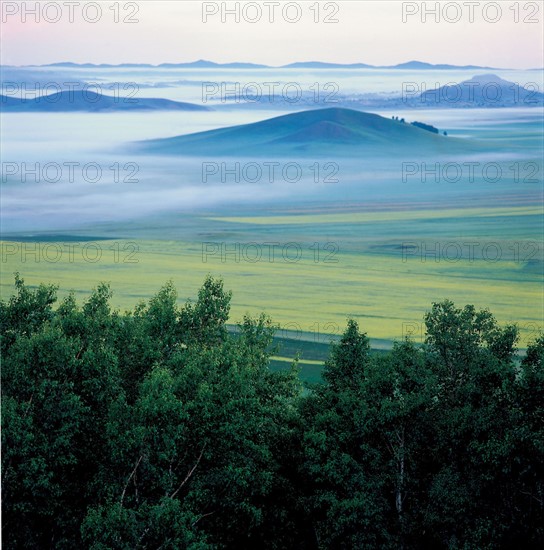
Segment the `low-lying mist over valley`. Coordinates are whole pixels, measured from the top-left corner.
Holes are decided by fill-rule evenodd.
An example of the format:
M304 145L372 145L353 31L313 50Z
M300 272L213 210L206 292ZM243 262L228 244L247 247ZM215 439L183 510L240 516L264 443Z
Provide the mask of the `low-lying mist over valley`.
M310 251L312 246L337 248L336 263L324 266L334 288L346 277L346 266L355 264L370 293L380 297L380 279L367 279L376 269L406 277L416 269L427 273L438 257L436 279L457 285L448 294L470 295L485 303L481 277L474 278L475 266L514 269L508 276L533 293L542 260L541 246L534 254L531 244L540 241L537 206L542 198L541 92L531 82L539 80L537 71L495 71L486 75L480 68L410 69L372 69L308 67L277 69L195 67L87 67L65 66L2 68L2 229L5 242L26 243L9 248L5 260L41 274L64 267L68 274L82 266L25 258L31 242L86 242L92 238L138 243L142 270L166 250L161 243L170 242L175 249L170 266L190 265L194 279L212 269L228 275L232 287L246 284L250 275L264 283L277 263L244 261L243 252L249 243L294 243ZM303 319L316 309L339 323L354 307L332 309L319 299ZM384 321L377 335L385 340L400 336L403 321ZM35 77L42 84L54 76L62 89L28 84ZM496 266L484 258L494 245L501 248ZM108 276L123 281L123 264L108 269ZM540 315L537 301L523 315L535 321ZM271 313L284 317L270 293ZM88 272L89 278L105 267L98 261ZM252 304L249 298L234 308L239 313ZM155 275L169 278L170 268ZM392 313L398 320L409 313ZM234 273L243 266L246 276ZM218 251L207 259L206 250ZM117 299L125 302L123 289Z

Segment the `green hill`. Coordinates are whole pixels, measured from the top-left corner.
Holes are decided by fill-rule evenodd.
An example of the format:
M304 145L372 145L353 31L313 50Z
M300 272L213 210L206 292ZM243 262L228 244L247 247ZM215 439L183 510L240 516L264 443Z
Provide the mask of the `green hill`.
M308 154L323 154L329 156L352 156L364 152L389 155L401 152L415 152L429 154L458 152L468 148L463 140L435 134L407 123L383 117L375 114L340 108L327 108L289 114L254 123L162 139L150 140L133 144L133 149L141 153L171 155L209 156L210 154L228 156L304 156Z

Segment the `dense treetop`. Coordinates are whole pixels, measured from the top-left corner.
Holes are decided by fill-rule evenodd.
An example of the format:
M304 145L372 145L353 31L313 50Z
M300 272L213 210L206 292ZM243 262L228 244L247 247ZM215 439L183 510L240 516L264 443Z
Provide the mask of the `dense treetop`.
M195 301L179 306L174 286L169 282L150 300L125 313L111 309L109 287L101 283L81 307L72 294L58 303L55 286L29 287L16 275L14 296L0 304L2 371L2 478L3 546L7 549L217 549L442 548L447 549L540 548L544 542L544 337L538 337L521 356L516 349L518 331L515 325L501 327L490 312L469 306L460 309L448 301L432 305L425 318L427 336L424 345L401 341L387 354L373 354L366 334L350 319L340 340L332 345L321 383L308 389L299 380L296 360L290 370L273 373L269 368L275 325L265 316L244 318L236 332L226 331L231 297L220 280L207 277Z

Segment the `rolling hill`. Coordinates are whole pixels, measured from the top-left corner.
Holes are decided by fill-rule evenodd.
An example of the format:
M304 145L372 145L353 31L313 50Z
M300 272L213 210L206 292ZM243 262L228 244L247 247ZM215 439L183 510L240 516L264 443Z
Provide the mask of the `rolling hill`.
M133 111L156 110L197 111L208 111L210 108L195 104L175 101L159 98L128 98L118 97L101 94L88 90L66 90L37 98L24 99L0 94L0 111L5 112L73 112L77 111L94 112Z
M538 106L544 104L544 95L536 89L536 85L529 87L522 86L517 83L505 80L493 74L482 74L457 84L450 84L424 92L417 97L416 104L424 106L459 107L493 107Z
M374 114L344 108L328 108L293 113L254 123L161 139L149 140L132 144L132 151L148 154L201 156L205 155L244 156L303 156L307 154L319 154L329 156L351 156L363 152L391 154L400 152L444 153L457 151L463 145L463 140L445 137L397 120L390 119Z

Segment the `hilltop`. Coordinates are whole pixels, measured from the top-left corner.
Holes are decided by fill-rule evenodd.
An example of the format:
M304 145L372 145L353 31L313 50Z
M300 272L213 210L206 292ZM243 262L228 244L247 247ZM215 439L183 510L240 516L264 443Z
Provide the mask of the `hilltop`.
M304 111L272 118L254 123L162 139L158 139L135 143L132 148L140 152L152 154L200 156L204 154L225 155L259 155L292 156L318 153L329 156L350 155L365 151L388 154L400 151L447 152L457 148L461 140L452 139L400 121L382 117L376 114L341 108L329 108Z

